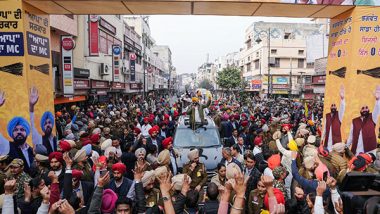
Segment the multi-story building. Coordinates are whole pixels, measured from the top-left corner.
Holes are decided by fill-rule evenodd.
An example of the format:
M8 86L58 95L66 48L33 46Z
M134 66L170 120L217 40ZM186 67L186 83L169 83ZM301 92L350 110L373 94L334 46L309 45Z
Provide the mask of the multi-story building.
M148 92L155 91L164 92L167 88L168 81L165 77L165 74L169 73L169 71L165 69L165 64L158 54L156 55L153 50L156 41L152 38L149 25L149 16L125 16L124 19L128 25L132 27L141 37L142 45L142 68L143 76L145 76L145 79L143 78L144 91ZM171 51L170 53L170 64L171 62Z
M263 94L269 94L286 96L290 95L305 98L312 97L311 76L314 71L314 63L306 63L306 38L308 35L319 34L320 24L283 23L274 23L256 22L247 28L245 34L245 47L241 49L239 65L243 73L243 78L251 84L248 90Z
M316 99L321 100L324 98L325 90L326 75L327 61L327 57L323 57L325 58L316 59L315 62L314 66L315 68L315 72L313 76L312 75L312 80L313 92Z
M164 69L160 75L161 76L168 82L168 85L162 87L166 88L165 89L169 87L169 83L170 85L170 89L173 90L174 83L175 78L173 78L173 72L175 69L172 63L172 53L169 47L170 46L162 45L156 45L152 47L152 49L153 53L162 60L163 64L163 69Z
M186 89L191 90L193 90L195 87L196 74L194 73L186 73L178 75L178 79L179 91L180 91L184 92Z
M215 64L211 63L203 63L198 69L196 76L196 84L198 85L204 80L209 80L211 84L214 88L215 90L216 86L217 71L217 67Z

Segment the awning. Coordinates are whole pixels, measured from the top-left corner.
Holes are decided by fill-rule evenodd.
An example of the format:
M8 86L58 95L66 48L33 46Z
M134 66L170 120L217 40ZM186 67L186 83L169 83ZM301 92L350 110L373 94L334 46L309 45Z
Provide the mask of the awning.
M54 103L55 105L67 103L76 102L84 101L86 100L86 96L75 96L71 97L58 97L54 99Z

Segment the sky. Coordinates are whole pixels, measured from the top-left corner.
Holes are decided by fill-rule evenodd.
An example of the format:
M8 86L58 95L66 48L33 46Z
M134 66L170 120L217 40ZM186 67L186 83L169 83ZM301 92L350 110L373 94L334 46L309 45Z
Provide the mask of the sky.
M207 61L207 54L209 54L209 62L213 62L217 57L226 55L228 53L238 51L244 44L245 30L253 23L258 21L275 22L300 22L304 23L311 22L310 19L301 19L266 17L243 17L221 16L191 16L158 15L154 16L150 16L149 21L152 36L158 45L168 45L172 53L172 61L177 70L177 74L188 73L192 73L196 72L198 67Z

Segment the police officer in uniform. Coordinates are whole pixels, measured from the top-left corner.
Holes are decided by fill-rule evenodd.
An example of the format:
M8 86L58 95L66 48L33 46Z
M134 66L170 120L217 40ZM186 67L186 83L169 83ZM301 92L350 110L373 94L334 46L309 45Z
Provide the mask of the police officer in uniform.
M200 192L201 188L204 186L207 181L207 175L206 168L204 164L199 162L199 152L197 149L193 149L195 150L191 150L188 154L188 157L190 161L183 167L183 173L186 174L191 177L191 180L190 187L195 190L199 192Z

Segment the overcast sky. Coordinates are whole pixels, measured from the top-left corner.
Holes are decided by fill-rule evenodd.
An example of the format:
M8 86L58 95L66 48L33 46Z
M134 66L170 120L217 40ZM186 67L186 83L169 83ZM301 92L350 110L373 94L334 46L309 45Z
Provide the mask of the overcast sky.
M210 55L210 62L214 61L218 56L222 56L230 52L238 51L244 44L245 29L252 23L257 21L280 22L310 22L310 19L303 19L256 17L206 16L180 16L159 15L150 17L149 21L152 35L158 45L169 45L172 52L173 65L177 68L177 74L186 73L191 73L196 72L198 67L205 62L208 54Z

